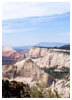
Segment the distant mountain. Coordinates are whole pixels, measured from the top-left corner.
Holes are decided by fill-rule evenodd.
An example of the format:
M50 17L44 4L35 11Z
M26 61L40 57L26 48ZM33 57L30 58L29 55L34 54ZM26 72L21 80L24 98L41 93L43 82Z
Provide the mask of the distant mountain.
M17 52L12 48L13 47L7 46L3 48L3 51L8 52Z
M13 50L14 48L17 52L21 52L25 50L29 50L32 46L19 46L17 47L13 47Z
M58 48L60 49L70 50L70 45L64 45L60 47Z
M23 54L21 54L15 50L11 47L8 46L8 47L3 48L2 51L2 64L5 65L6 63L6 65L15 63L22 55Z
M66 43L62 43L54 42L41 42L37 44L36 45L36 46L49 47L59 47L65 45L66 45Z
M33 47L35 46L40 47L53 47L51 48L56 47L56 48L66 45L70 45L66 43L51 42L41 42L39 43L34 45L24 46L13 47L16 51L21 52L24 50L28 50Z

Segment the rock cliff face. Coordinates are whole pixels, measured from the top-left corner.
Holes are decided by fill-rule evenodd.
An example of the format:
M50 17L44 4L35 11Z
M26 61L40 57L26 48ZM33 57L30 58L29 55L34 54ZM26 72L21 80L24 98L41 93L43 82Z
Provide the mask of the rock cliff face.
M2 56L2 65L7 65L14 64L15 63L15 59L12 59L8 57L4 56Z
M2 58L2 64L5 65L14 64L15 63L27 53L28 52L24 51L20 53L14 50L14 49L10 47L6 47L4 48L3 48L2 52L2 56L3 60Z
M28 56L35 57L43 57L47 55L47 54L52 52L53 53L58 52L59 53L63 53L70 54L70 50L65 50L52 48L40 47L34 47L30 49L29 54Z
M70 65L69 66L70 62L70 51L68 50L55 49L41 48L38 47L30 49L29 54L30 57L32 57L34 62L41 67L51 67L56 66L63 67L61 66L69 67Z
M33 60L32 62L32 60L27 58L27 59L21 61L16 63L17 64L15 64L11 66L3 66L3 78L7 78L11 80L13 79L14 80L19 81L23 81L21 82L25 81L30 84L32 83L30 82L37 81L41 81L45 83L47 83L48 74L46 73L42 70L40 68L37 64L36 66L36 62L35 64ZM44 77L44 81L43 79Z
M38 47L35 47L31 48L29 52L25 55L27 56L23 58L14 64L9 66L7 65L3 66L3 78L8 78L10 80L14 80L24 82L24 81L31 85L36 84L38 82L42 84L42 83L46 85L46 86L51 88L52 89L57 90L62 96L63 97L67 97L69 96L70 82L69 75L70 71L69 73L70 67L70 51L68 50L55 49L43 48ZM64 96L64 92L66 91L66 93Z

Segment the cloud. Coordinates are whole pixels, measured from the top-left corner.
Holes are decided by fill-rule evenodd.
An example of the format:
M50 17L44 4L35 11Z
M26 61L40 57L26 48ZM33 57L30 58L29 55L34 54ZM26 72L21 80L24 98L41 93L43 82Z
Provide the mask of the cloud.
M62 2L58 3L46 3L48 2L44 3L17 3L19 2L15 3L11 2L13 3L3 3L2 18L3 20L8 19L9 19L24 18L36 16L43 16L57 14L61 14L67 12L69 12L70 8L70 4L65 2L66 3L60 3Z
M29 31L28 32L32 31L36 31L36 28L26 28L22 29L3 29L2 32L6 34L10 33L8 34L12 33L16 34L14 33L19 32L17 33L21 32L19 33L23 32L21 33L25 32Z

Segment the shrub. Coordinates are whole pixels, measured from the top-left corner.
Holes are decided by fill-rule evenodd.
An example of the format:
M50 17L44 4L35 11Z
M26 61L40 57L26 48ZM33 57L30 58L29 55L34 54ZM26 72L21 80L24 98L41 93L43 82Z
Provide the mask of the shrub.
M24 84L21 82L12 81L10 82L7 80L3 81L5 80L2 80L2 97L5 98L11 98L9 97L13 98L11 97L16 98L14 97L19 98L30 97L30 94L29 93L30 89L28 85L29 84Z
M32 86L30 92L32 98L38 98L39 96L39 91L37 86Z
M43 96L46 98L61 98L61 97L58 93L57 91L53 91L50 89L49 89L47 90L43 93Z

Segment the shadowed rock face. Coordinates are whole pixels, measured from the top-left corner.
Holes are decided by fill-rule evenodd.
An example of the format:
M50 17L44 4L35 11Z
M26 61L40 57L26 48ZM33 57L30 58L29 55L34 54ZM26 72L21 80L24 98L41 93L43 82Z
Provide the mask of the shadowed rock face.
M70 52L69 50L53 49L43 48L35 47L37 48L33 47L35 48L31 48L29 52L27 53L26 57L23 58L16 62L15 64L8 66L7 65L3 66L3 78L8 78L10 80L14 80L24 82L24 81L30 84L30 85L35 84L37 83L35 82L38 82L42 84L43 83L48 87L53 88L55 90L60 91L58 92L64 97L69 96L70 82L69 78L70 76L69 77L70 70L69 72L70 68ZM64 96L64 93L66 90L66 94ZM59 90L59 86L61 89ZM64 91L63 90L64 88Z
M15 62L15 60L5 56L2 56L2 65L8 65L16 63Z
M2 64L5 65L10 65L16 63L17 61L22 59L26 56L27 52L28 51L23 51L20 53L16 51L12 48L10 47L5 47L7 48L3 48L2 53Z
M27 60L24 60L15 64L16 65L10 66L3 66L3 78L5 78L6 80L6 78L10 80L14 80L24 82L24 81L31 85L34 83L32 82L36 82L37 80L37 82L46 84L46 86L48 86L52 85L53 81L55 81L55 78L50 75L42 70L38 65L35 64L37 63L33 63L35 62L30 59L25 59Z
M3 66L3 78L14 79L16 80L20 78L21 79L23 79L20 81L24 81L25 78L27 78L32 81L30 81L30 82L35 81L41 81L47 83L48 77L50 75L46 74L43 70L41 70L39 66L34 63L31 59L28 59L24 60L15 64L16 65L10 66ZM25 82L29 82L27 79L27 81ZM44 77L44 81L43 79Z
M4 51L2 52L2 56L3 60L2 58L2 64L5 65L10 64L14 64L16 61L17 63L17 61L22 55L21 54L17 52L8 51ZM12 61L12 62L11 63L11 61ZM7 62L9 63L6 63Z

